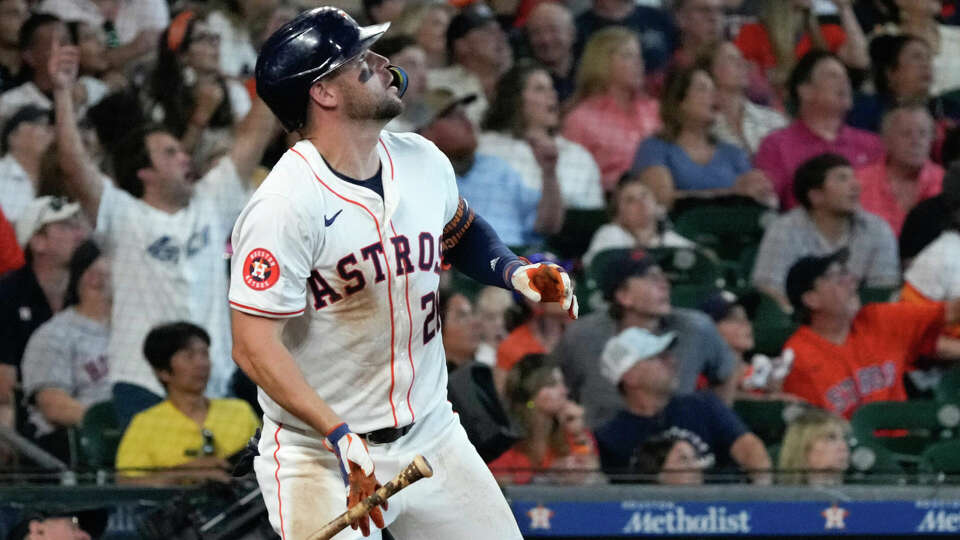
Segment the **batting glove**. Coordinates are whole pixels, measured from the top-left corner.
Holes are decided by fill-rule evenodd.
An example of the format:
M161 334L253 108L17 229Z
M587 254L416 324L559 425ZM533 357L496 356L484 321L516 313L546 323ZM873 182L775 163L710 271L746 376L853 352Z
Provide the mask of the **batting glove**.
M341 423L330 432L326 437L338 458L341 474L348 490L347 495L347 508L349 509L369 496L381 487L374 475L375 467L372 459L367 450L365 441L350 430L346 423ZM377 506L370 511L369 516L365 516L350 525L354 530L359 527L364 537L369 535L369 522L371 518L375 525L381 529L385 527L381 509ZM388 506L385 500L382 506L385 510Z
M519 267L511 276L511 283L514 289L530 300L536 302L560 302L562 307L572 319L578 318L578 302L573 290L569 276L560 266L550 263L535 263Z

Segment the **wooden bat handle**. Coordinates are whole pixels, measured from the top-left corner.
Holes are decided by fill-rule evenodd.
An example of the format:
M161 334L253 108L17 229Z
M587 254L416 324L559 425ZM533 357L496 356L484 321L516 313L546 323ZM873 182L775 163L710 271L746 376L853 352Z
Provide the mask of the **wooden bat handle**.
M309 536L308 540L328 540L359 518L367 514L375 507L381 504L401 490L413 483L423 478L431 477L433 473L432 467L422 455L418 455L390 481L381 487L373 494L358 503L329 522L318 531Z

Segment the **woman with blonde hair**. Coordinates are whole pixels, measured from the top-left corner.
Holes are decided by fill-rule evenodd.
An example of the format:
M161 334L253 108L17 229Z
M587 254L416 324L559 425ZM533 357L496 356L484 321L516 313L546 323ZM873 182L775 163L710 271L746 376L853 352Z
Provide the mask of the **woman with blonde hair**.
M825 410L813 408L803 413L790 423L785 435L779 457L780 484L838 485L842 482L844 473L849 466L850 449L847 440L850 430L849 424L843 419Z
M455 9L446 3L426 2L409 2L406 7L391 29L391 35L406 35L414 39L417 43L427 54L427 68L432 69L448 66L448 59L446 45L446 31Z
M758 22L743 25L734 41L747 60L755 64L767 73L768 79L778 91L784 88L790 73L796 61L812 49L833 51L849 68L864 69L869 68L870 60L867 49L867 41L857 19L852 6L852 0L831 0L836 7L841 24L821 24L813 8L813 0L779 0L763 2Z
M571 101L571 109L564 121L563 136L582 145L589 150L600 168L602 185L606 192L611 191L622 174L629 169L636 149L642 141L660 128L659 103L644 92L644 66L639 39L633 31L623 27L610 27L595 33L587 43L576 76L576 89Z

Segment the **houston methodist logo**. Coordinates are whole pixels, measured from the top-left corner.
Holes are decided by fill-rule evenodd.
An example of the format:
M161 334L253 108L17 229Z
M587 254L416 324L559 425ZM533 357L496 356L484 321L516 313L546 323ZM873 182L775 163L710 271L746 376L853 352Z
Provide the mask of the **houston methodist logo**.
M280 268L274 256L267 250L262 248L258 248L251 251L246 258L243 267L243 279L246 285L255 290L265 290L271 287L278 281L280 273Z

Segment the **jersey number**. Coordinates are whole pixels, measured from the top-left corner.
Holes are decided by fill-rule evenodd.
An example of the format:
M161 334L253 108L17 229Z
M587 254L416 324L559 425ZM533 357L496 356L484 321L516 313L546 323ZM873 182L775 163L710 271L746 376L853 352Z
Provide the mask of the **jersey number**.
M436 292L430 292L421 297L421 309L427 312L424 320L423 329L423 341L424 345L431 341L435 335L441 333L440 320L439 305Z

